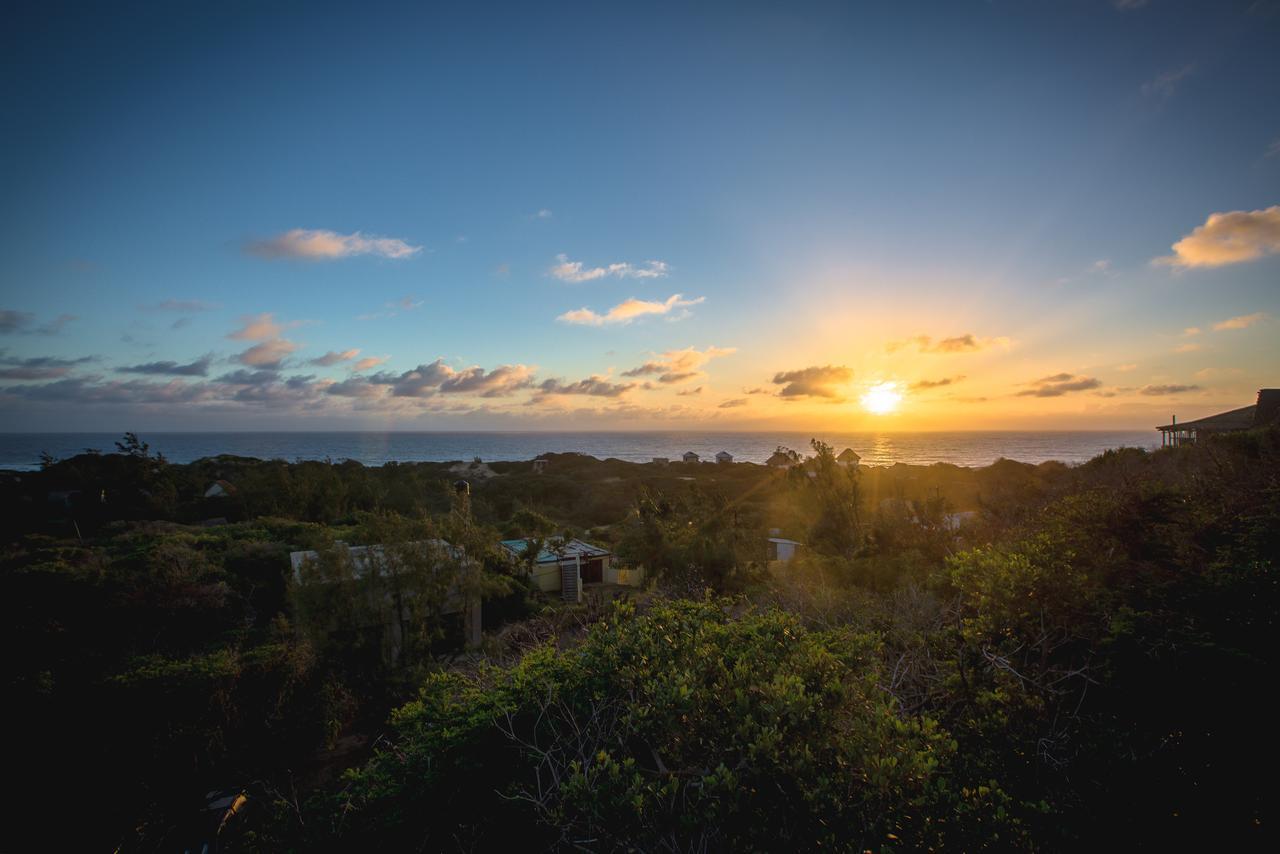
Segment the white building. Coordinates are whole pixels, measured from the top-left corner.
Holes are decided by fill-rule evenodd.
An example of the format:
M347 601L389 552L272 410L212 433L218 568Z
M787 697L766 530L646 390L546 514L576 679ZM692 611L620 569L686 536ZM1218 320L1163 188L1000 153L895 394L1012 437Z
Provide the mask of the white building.
M700 456L693 451L684 452L682 459L685 464L695 464L700 462Z
M798 550L803 544L797 541L785 538L770 536L768 540L768 561L787 562L794 558Z
M720 464L728 464L733 462L733 456L726 451L722 450L715 455L716 462Z

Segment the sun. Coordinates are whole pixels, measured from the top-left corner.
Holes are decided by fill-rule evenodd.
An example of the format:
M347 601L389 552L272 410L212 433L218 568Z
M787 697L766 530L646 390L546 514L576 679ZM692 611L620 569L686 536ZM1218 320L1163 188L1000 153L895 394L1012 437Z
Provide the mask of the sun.
M867 410L875 414L887 414L896 410L901 400L902 396L898 389L898 382L885 381L872 386L861 398L861 404Z

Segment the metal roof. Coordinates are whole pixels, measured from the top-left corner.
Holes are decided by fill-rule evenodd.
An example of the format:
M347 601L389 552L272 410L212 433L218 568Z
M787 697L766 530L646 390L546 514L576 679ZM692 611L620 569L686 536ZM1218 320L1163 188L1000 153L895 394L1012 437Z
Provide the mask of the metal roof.
M1252 405L1191 421L1159 426L1155 429L1163 431L1204 430L1211 431L1246 430L1254 426L1254 418L1256 405Z
M551 538L543 541L543 545L538 554L537 563L554 563L566 558L580 557L585 558L605 557L611 554L609 550L589 544L575 537L566 543L560 538ZM530 539L501 540L500 544L516 557L523 557L530 544Z

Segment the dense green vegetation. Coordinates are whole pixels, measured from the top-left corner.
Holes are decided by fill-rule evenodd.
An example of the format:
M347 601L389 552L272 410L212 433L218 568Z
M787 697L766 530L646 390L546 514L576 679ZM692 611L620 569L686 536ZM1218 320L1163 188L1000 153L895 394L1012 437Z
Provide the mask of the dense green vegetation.
M805 466L783 473L748 464L656 467L557 454L541 476L524 464L364 466L219 458L176 467L129 440L116 454L84 455L4 480L3 609L11 650L4 684L23 736L18 767L32 806L71 808L81 819L47 831L93 848L170 851L214 835L226 850L490 850L501 847L662 850L921 850L1263 847L1271 835L1271 708L1280 534L1280 436L1274 431L1225 436L1197 447L1107 453L1084 465L843 469L819 442ZM598 541L649 572L654 587L612 605L592 597L576 607L538 598L491 546L501 536L546 536L566 532ZM460 619L445 606L460 584L485 596L486 641L479 651L462 651ZM219 828L202 809L207 790L245 791L249 806ZM390 544L385 566L361 576L335 541ZM797 561L766 567L764 541L771 527L808 544ZM421 557L409 544L438 539L462 546L473 562ZM287 559L293 549L317 549L321 559L300 584ZM458 500L448 484L462 475L473 483L471 499ZM229 498L200 497L217 478L234 486Z

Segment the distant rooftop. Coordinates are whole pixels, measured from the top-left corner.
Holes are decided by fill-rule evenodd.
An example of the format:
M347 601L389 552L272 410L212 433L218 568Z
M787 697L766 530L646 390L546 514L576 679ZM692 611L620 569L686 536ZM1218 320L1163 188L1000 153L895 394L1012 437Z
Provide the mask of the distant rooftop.
M562 538L551 538L544 541L537 558L537 563L548 563L557 562L564 558L580 557L584 558L605 557L611 554L607 549L592 545L576 538L564 542ZM521 557L525 554L531 544L529 539L501 540L501 545L514 556Z

